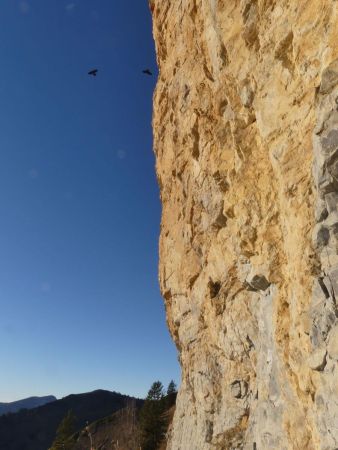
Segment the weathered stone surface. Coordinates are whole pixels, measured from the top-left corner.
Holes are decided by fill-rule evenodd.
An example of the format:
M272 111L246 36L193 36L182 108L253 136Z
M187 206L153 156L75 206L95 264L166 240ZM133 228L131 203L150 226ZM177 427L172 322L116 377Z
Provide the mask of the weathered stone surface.
M337 361L338 359L338 326L331 331L329 338L328 351L329 356L333 359Z
M247 278L246 281L249 286L255 290L260 291L265 291L270 285L270 284L264 275L260 275L251 273Z
M327 275L323 280L330 296L332 297L335 304L337 303L338 295L338 265L337 265L327 268Z
M315 226L313 233L313 244L315 248L321 248L325 246L329 243L330 235L330 231L328 227L326 226L321 223L320 223Z
M338 403L335 334L337 323L338 275L334 272L338 266L338 220L336 202L338 194L338 45L338 2L317 0L171 0L156 0L152 2L154 30L160 74L154 98L154 148L163 209L160 244L160 285L165 298L168 326L179 351L182 368L182 380L168 450L292 449L331 450L338 447Z
M310 355L309 360L309 364L310 368L314 370L321 371L323 370L326 364L326 356L327 352L326 348L322 348L324 349L318 349L316 350Z
M323 221L327 218L328 214L327 206L325 201L319 198L315 209L315 221L319 223Z
M320 86L320 93L323 94L328 94L338 83L338 60L336 60L331 62L329 66L323 71L322 78Z
M338 193L336 192L331 192L333 193L326 194L325 197L325 202L327 206L328 213L332 213L337 212L338 206Z

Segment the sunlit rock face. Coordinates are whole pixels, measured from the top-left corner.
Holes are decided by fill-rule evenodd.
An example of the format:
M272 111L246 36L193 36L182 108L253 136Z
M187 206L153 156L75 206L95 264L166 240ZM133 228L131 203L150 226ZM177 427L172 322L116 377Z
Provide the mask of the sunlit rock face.
M168 450L242 449L246 450L279 449L333 450L338 448L338 325L337 321L338 271L338 2L333 0L152 0L151 5L160 74L154 98L154 143L163 210L160 243L160 283L166 306L168 326L179 351L182 370L182 382Z

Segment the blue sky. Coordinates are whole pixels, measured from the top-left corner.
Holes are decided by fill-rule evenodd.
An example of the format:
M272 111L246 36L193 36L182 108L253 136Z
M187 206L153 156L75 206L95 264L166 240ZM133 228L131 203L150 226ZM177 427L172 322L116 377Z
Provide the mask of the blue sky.
M73 393L103 388L144 397L152 381L159 379L166 385L171 378L180 381L176 351L166 328L164 310L157 279L160 203L154 168L151 125L152 95L156 79L142 74L142 70L148 67L157 73L147 0L26 0L1 0L0 12L0 202L0 401L10 401L32 395L54 394L58 397ZM99 71L96 78L88 77L87 70L97 67Z

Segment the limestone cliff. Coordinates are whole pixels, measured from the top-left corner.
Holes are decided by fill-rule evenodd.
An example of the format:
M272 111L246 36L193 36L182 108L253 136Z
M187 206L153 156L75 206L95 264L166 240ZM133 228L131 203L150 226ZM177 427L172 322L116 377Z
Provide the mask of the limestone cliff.
M182 381L168 450L246 449L315 449L332 450L338 448L338 308L338 210L338 2L334 0L150 0L160 74L154 98L154 143L163 210L160 244L160 283L166 306L168 324L180 354Z

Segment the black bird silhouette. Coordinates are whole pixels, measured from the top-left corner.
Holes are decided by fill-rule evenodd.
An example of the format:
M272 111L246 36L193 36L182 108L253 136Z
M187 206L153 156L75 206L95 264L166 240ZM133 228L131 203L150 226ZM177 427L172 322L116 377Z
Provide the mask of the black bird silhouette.
M98 69L95 69L90 71L89 70L88 75L90 75L95 77L97 75Z
M143 73L148 75L151 76L152 76L152 72L148 69L146 69L142 71Z

